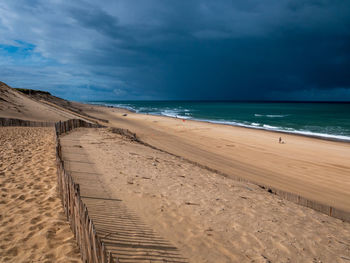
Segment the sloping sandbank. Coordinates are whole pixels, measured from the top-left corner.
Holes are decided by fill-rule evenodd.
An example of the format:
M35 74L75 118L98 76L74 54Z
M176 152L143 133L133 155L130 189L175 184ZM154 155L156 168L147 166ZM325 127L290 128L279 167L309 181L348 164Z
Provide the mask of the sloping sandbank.
M76 114L70 111L56 105L43 101L22 93L10 87L4 83L0 81L0 117L36 121L53 122L75 118L77 118Z
M126 128L136 133L141 140L158 148L221 172L226 175L233 177L237 176L259 184L272 187L299 195L311 200L346 211L350 211L350 143L336 142L301 136L215 124L171 118L167 117L138 114L121 109L81 104L81 108L90 115L109 120L109 125L122 128ZM281 136L286 143L280 145L277 139ZM127 116L122 115L127 112Z

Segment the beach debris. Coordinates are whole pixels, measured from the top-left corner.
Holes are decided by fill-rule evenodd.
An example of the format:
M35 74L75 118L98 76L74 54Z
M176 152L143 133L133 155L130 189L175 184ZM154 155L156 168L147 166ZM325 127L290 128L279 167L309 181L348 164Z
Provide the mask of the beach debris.
M184 203L187 205L198 205L199 207L200 204L189 202L188 201Z
M121 135L126 138L132 141L140 142L135 133L133 133L127 129L119 128L110 127L109 129L108 127L108 131L114 133Z
M152 179L149 177L144 177L143 175L142 179Z
M250 191L252 191L254 190L246 186L244 187Z
M133 179L134 178L128 178L127 180L127 184L134 184Z
M210 233L214 231L210 226L209 228L205 230L205 231L208 236L212 236L214 234Z
M268 263L272 263L271 262L267 257L262 254L261 255L266 261L264 262Z
M125 112L122 116L126 117L127 115Z

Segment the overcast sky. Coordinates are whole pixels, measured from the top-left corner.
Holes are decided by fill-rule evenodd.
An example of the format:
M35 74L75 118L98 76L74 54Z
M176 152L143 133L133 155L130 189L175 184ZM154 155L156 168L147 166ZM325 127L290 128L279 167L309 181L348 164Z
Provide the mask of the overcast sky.
M13 87L42 89L64 98L83 101L93 100L144 99L211 99L254 100L350 100L350 2L346 0L215 0L142 0L65 1L57 0L2 0L0 4L0 80Z

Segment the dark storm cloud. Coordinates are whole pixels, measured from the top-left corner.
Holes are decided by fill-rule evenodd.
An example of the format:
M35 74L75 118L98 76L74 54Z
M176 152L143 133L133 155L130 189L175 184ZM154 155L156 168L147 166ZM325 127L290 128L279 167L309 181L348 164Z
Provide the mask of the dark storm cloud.
M0 79L12 85L47 89L59 95L74 99L246 99L350 99L350 4L346 1L315 0L217 1L170 1L158 0L136 1L8 1L0 4ZM19 54L10 50L21 50ZM28 45L35 48L26 49Z

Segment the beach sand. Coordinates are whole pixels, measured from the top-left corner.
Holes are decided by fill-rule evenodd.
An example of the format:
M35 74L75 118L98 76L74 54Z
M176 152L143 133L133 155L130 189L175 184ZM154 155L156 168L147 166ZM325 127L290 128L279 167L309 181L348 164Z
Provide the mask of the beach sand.
M81 105L82 109L91 115L110 120L110 126L128 129L133 132L143 141L158 148L215 170L229 177L236 178L242 178L260 185L271 187L296 194L315 201L350 212L350 143L336 142L302 136L252 129L194 121L173 118L132 113L122 109L110 108L87 105ZM279 137L283 138L285 144L278 144ZM122 115L127 112L127 116Z
M164 151L159 151L125 139L104 129L98 131L91 129L81 134L81 144L89 155L86 161L92 163L101 176L101 182L110 196L122 199L128 208L141 217L146 224L164 238L176 246L190 262L350 262L349 224L290 202L271 194L256 185L264 185L300 195L306 198L350 212L350 147L348 143L335 142L300 136L157 116L137 114L121 109L102 107L76 103L68 103L85 114L109 120L108 126L130 129L144 142ZM0 182L1 186L0 213L0 262L80 262L78 250L56 192L54 133L52 128L34 128L0 127ZM54 121L80 117L80 115L52 102L42 102L1 86L1 99L0 116L40 121ZM254 184L232 180L238 178L250 181ZM281 135L286 144L279 144L278 139ZM191 164L187 160L200 165Z
M118 199L158 234L178 248L181 254L191 262L350 262L350 224L285 200L264 190L253 184L233 180L190 163L182 159L129 140L114 133L109 129L81 129L64 136L62 140L66 143L73 142L84 154L84 161L94 166L95 173L99 175L99 183L103 185L107 196ZM113 237L124 244L121 255L125 262L147 262L147 255L143 255L144 261L129 260L123 249L132 247L132 232L128 238L124 234L116 232ZM79 172L75 180L86 180ZM78 155L67 156L76 160ZM82 183L81 191L85 191ZM103 215L99 214L97 221Z
M1 195L0 202L0 262L81 262L79 250L64 213L62 205L56 190L57 180L55 160L55 137L53 128L0 127L0 191Z

